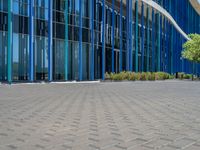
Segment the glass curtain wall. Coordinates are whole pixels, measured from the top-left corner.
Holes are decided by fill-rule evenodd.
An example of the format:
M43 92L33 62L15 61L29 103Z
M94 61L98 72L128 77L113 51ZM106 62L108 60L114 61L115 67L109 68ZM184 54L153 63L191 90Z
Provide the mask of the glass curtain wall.
M105 65L106 63L105 67L105 71L108 72L112 72L112 38L111 40L112 36L112 8L111 3L107 2L108 5L109 3L109 7L107 4L105 10L106 11L105 14Z
M92 9L94 9L94 78L96 79L100 79L102 76L102 54L101 56L102 48L102 40L101 36L102 37L101 33L102 27L102 3L99 2L99 0L94 0L94 6L96 6Z
M142 13L142 2L140 1L138 1L138 71L141 72L142 70L142 16L143 18Z
M174 73L178 71L184 71L188 73L192 73L192 63L185 60L181 60L181 46L185 39L167 19L159 12L150 6L140 0L114 0L105 0L105 33L103 36L103 0L93 0L93 7L91 1L85 0L52 0L53 5L52 20L48 21L50 16L49 11L49 0L34 0L33 9L34 14L33 23L33 45L31 45L32 38L29 30L31 18L29 0L12 0L12 19L13 23L12 30L12 77L13 81L28 80L29 72L34 71L34 81L43 80L48 80L48 75L53 68L53 80L65 80L65 77L69 80L90 80L94 75L94 79L98 79L102 78L102 64L105 64L105 72L119 72L119 69L130 71L166 71L170 73ZM199 33L199 17L188 0L182 0L181 5L177 2L162 0L154 0L159 4L165 8L169 12L180 27L187 33ZM8 0L0 0L0 81L6 81L8 69L7 65L8 41ZM52 43L52 66L48 66L51 62L48 58L51 58L48 54L51 50L49 43L51 44L51 38L48 30L52 27ZM68 21L65 20L66 1L68 4ZM34 55L33 58L29 56L29 51L32 52L32 46ZM65 37L67 32L64 31L68 25L68 37ZM103 44L105 44L105 54L102 51ZM29 62L34 63L33 69L28 67L32 66ZM68 47L66 47L66 39L68 39ZM92 18L92 12L94 12L94 21ZM120 7L121 9L122 18L120 18ZM94 59L94 73L93 70L93 57ZM105 35L105 43L102 42ZM67 77L65 75L65 70L68 74ZM121 21L121 31L120 30L120 19ZM69 54L64 54L66 50ZM105 55L105 60L101 57ZM64 63L66 59L69 63ZM184 20L188 20L185 24ZM64 56L68 56L67 60ZM113 8L113 1L114 3L114 11ZM51 21L54 24L50 25Z
M149 64L148 67L149 71L152 71L152 22L153 24L152 19L152 9L153 8L149 7L149 58L147 63Z
M119 31L120 25L120 3L119 1L115 1L114 9L114 13L112 7L112 2L113 1L110 0L106 1L105 18L105 58L105 64L106 64L105 68L106 72L112 72L112 66L114 70L114 72L119 72L119 68L120 66L119 62L120 42L120 29ZM123 17L122 22L122 28L123 30L122 35L124 35L125 27L125 17ZM124 42L124 47L121 47L125 49L126 49L125 44ZM122 13L122 16L124 16L124 10ZM123 41L125 42L126 39L125 36ZM113 56L112 54L112 50L114 50ZM112 65L112 58L114 63ZM113 33L114 35L114 39L112 39L113 37ZM122 64L122 68L123 70L123 66ZM125 65L124 68L125 70ZM113 21L114 19L114 23Z
M124 5L126 2L126 0L123 0L122 2L123 6L122 4L122 11L123 9L122 14L122 69L123 71L126 70L126 54L127 46L126 48L127 42L126 38L127 32L126 19L125 15L126 17L126 6Z
M149 52L146 52L150 49L148 49L149 47L148 43L149 45L148 37L147 37L149 33L147 32L149 32L148 25L148 20L149 22L147 15L148 17L147 11L147 7L148 7L144 2L144 9L143 7L144 13L143 11L144 17L144 22L143 26L144 30L144 50L143 54L144 53L143 63L144 67L143 65L143 71L146 72L147 72L147 59L148 61L147 57L149 57Z
M158 69L158 64L157 66L158 60L158 50L159 52L158 43L159 38L158 40L159 37L158 36L159 32L158 34L159 30L158 32L159 26L159 13L157 12L155 12L155 31L154 29L155 33L154 31L155 35L154 38L155 36L155 47L154 60L155 60L154 63L155 70L157 73Z
M6 0L0 0L0 5L1 3L0 7L0 11L3 12L7 12L8 10L8 1Z
M34 3L34 29L34 39L35 63L35 80L48 80L48 0L35 0Z
M69 22L68 29L71 32L68 32L68 37L69 41L68 46L68 72L69 74L68 79L71 80L78 80L79 70L78 68L79 64L79 9L79 0L69 0L68 7L69 5L69 15L68 20L69 18L68 24Z
M28 24L29 24L28 18L29 14L29 1L27 0L13 0L13 46L13 59L12 72L13 70L12 76L14 77L12 77L14 81L23 80L28 80L29 68L29 28Z
M140 39L140 27L139 22L141 22L141 16L139 16L141 13L140 3L138 6L139 10L138 8L138 12L136 12L136 0L133 0L132 3L132 21L133 19L132 23L131 28L132 26L132 37L131 35L132 39L132 71L135 71L136 67L136 46L138 46L138 54L139 52L139 47L140 43L139 45ZM138 20L138 24L136 24L136 15L137 15L139 19ZM138 33L136 36L136 25L138 29ZM138 42L136 44L136 38L138 38ZM128 32L130 32L129 30Z
M6 81L7 77L7 31L0 31L0 80L2 81Z
M0 7L0 80L2 81L6 81L7 79L7 45L8 39L7 35L9 34L7 34L8 28L8 4L7 0L1 0L0 3L1 4Z
M67 0L54 0L53 3L53 80L64 80L65 74L65 8Z
M120 53L120 31L119 33L120 25L120 3L116 1L115 2L114 20L114 70L117 74L118 73L120 68L120 63L119 65L120 61L119 59L120 55L119 57Z
M90 22L91 20L91 13L93 12L90 12L90 1L86 0L82 0L82 5L81 3L82 9L82 41L82 73L83 73L82 76L83 80L90 80L90 57L92 57L91 54L91 41L92 43L91 34Z

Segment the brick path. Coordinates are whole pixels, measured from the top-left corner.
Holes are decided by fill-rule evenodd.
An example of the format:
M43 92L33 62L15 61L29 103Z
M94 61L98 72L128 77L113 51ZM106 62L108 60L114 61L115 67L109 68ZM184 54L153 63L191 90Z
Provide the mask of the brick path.
M200 82L175 81L158 82L134 82L112 83L78 84L55 84L17 85L10 86L6 85L0 85L0 150L13 150L17 149L22 150L101 150L150 150L154 149L167 150L174 150L178 149L191 150L200 150Z

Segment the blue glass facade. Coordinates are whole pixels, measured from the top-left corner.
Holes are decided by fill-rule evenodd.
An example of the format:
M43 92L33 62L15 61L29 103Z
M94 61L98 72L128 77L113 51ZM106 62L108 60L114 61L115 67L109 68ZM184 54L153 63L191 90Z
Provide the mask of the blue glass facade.
M155 0L153 1L141 0L43 0L0 0L0 81L6 81L10 82L15 81L44 81L87 80L104 79L105 72L135 71L136 72L161 71L172 73L181 72L192 73L194 68L196 74L200 73L200 65L191 63L181 58L182 44L188 39L183 33L200 33L200 17L188 0L182 0L181 3L177 0ZM162 11L164 10L169 13L173 20ZM151 3L156 4L158 5L151 5ZM163 9L154 6L158 6Z

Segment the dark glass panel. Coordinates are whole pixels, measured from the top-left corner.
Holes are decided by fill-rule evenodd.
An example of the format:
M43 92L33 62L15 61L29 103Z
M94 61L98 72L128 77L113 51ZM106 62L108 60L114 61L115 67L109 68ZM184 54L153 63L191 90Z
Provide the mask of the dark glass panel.
M40 37L35 37L34 45L35 51L35 79L38 80L47 80L48 78L48 38Z
M29 25L28 27L29 22L29 18L27 17L15 15L13 17L13 30L15 33L19 33L28 34L29 32Z
M83 51L82 55L82 59L83 73L83 80L89 80L90 70L90 45L88 44L82 44L82 53Z
M79 41L79 27L74 26L74 36L73 34L74 38L74 41Z
M65 63L65 42L64 40L60 40L54 39L53 42L53 79L56 80L64 80Z
M8 31L8 22L7 24L8 18L8 14L6 13L0 12L0 30L3 31Z
M56 38L65 39L65 25L63 24L56 23L56 29L55 33L56 31L56 37L55 35Z
M47 38L48 34L48 22L43 20L36 19L35 22L35 35L42 36L46 36Z
M85 17L89 17L90 13L90 5L89 7L90 1L86 0L82 0L82 16Z
M102 47L98 46L95 45L94 56L95 54L94 59L94 65L95 75L95 79L100 79L101 78L102 68L102 55L101 50L102 52Z
M112 50L107 48L106 48L105 54L106 58L105 63L106 61L106 67L105 65L106 69L106 73L107 71L108 73L112 71Z
M90 42L90 30L89 30L85 28L83 28L82 31L82 41L85 42Z
M69 25L68 28L68 30L71 32L68 32L68 40L71 40L69 41L73 40L73 27Z
M63 22L64 24L65 20L65 17L63 12L59 12L53 11L53 21L59 22Z
M13 43L15 46L13 48L13 64L12 68L13 72L13 80L28 80L28 76L29 58L29 37L27 35L21 34L15 34L14 32L13 37Z
M7 32L1 32L0 30L0 79L1 81L5 81L7 78L7 63L6 59L7 55Z
M55 10L60 11L64 11L65 9L65 0L54 0L53 3L54 1L53 8ZM68 1L70 0L66 0Z
M69 72L68 76L69 80L78 80L78 72L79 74L78 70L79 58L78 60L79 52L79 42L69 42L69 49L68 58L69 56L68 60L69 64L68 62L68 74Z

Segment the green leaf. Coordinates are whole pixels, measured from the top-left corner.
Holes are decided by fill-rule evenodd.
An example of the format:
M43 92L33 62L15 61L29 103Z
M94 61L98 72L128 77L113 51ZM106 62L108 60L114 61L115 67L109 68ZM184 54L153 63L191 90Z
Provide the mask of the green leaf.
M190 34L188 35L191 40L190 40L183 44L183 48L184 50L182 52L182 57L189 60L190 61L198 63L200 63L200 35L198 34Z

